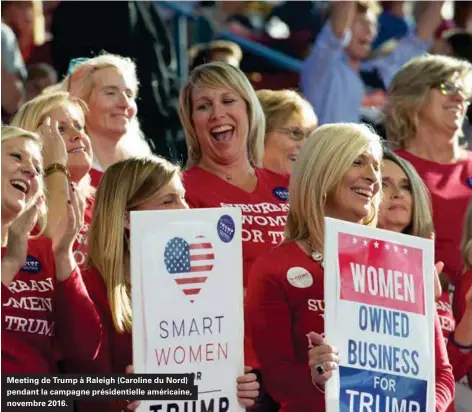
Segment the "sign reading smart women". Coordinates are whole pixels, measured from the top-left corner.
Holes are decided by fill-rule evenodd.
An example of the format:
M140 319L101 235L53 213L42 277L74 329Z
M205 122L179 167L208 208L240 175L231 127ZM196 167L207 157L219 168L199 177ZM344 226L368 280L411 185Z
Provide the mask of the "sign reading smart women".
M237 400L236 378L244 373L243 342L243 291L242 266L241 210L234 208L215 208L209 209L139 212L131 212L131 266L133 313L133 361L137 373L194 373L194 384L198 386L198 399L193 401L146 401L141 404L139 411L188 412L212 411L216 412L243 411Z
M326 341L339 349L340 359L339 371L328 381L326 399L328 412L431 412L435 411L434 335L433 246L432 241L326 218L325 223L325 324Z

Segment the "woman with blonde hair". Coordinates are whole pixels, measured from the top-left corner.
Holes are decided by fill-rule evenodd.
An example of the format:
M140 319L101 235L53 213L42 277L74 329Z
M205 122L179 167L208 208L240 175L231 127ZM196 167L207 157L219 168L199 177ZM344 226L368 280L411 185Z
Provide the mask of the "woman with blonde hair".
M263 165L267 169L282 174L290 174L294 163L309 134L316 129L318 122L317 117L310 103L303 98L300 94L292 90L258 90L257 94L266 118L266 131L265 135Z
M75 190L70 188L66 215L61 221L51 240L40 235L43 228L42 219L37 219L44 213L41 148L41 141L38 135L16 127L2 127L2 208L2 374L52 374L57 372L54 353L54 344L58 343L65 357L79 361L92 360L101 342L101 329L96 310L87 292L72 254L72 245L80 227L83 206ZM34 237L29 235L38 220L40 234ZM86 328L87 334L82 333Z
M215 62L196 67L180 92L180 116L185 133L188 151L187 169L184 173L183 179L186 190L186 200L192 208L205 208L229 206L240 207L243 217L242 231L243 245L243 286L246 288L250 268L255 259L261 254L279 243L282 239L284 226L288 209L287 198L288 176L283 176L262 168L262 162L264 146L265 118L257 96L249 81L242 71L235 67L221 62ZM245 335L245 358L247 364L257 365L248 333Z
M337 349L326 343L322 336L324 332L324 268L322 252L324 248L324 217L330 217L349 222L375 227L381 198L381 181L380 168L383 150L379 137L363 124L334 124L321 126L308 139L295 164L291 177L289 190L290 206L285 233L284 243L258 259L251 271L248 290L248 311L255 349L261 363L261 371L269 392L281 405L281 412L325 411L324 385L338 366L340 355ZM448 403L453 399L452 376L447 359L444 343L439 336L439 341L443 348L436 359L438 367L437 384L448 395L443 401ZM435 335L440 336L440 326L436 321Z
M114 163L106 171L97 189L94 213L89 234L89 268L83 272L85 284L98 310L104 330L105 339L96 358L90 362L79 362L66 364L66 372L81 373L124 373L128 366L132 364L132 310L131 297L129 228L131 211L150 210L183 209L188 208L184 198L185 194L178 167L161 158L155 157L134 157ZM245 406L251 405L258 392L255 374L247 373L238 379L238 393L241 403ZM78 411L120 411L124 407L123 402L95 402L81 401L77 403Z
M150 154L150 149L143 136L138 122L136 101L138 93L139 82L136 73L136 67L132 60L121 56L105 53L89 59L78 59L78 63L72 66L68 75L59 86L60 90L67 91L73 96L82 99L88 106L89 110L85 116L87 134L91 137L93 152L93 165L90 172L93 187L97 187L100 178L106 168L117 161L133 156L146 155Z
M459 145L459 139L465 114L472 94L472 64L451 57L441 56L424 56L413 59L399 70L394 77L388 91L388 98L385 108L387 139L399 146L395 153L411 163L425 183L431 195L432 201L434 225L436 230L435 246L437 258L445 263L444 271L453 285L463 270L460 255L460 240L462 236L463 221L469 200L472 194L472 153Z
M83 225L76 239L74 246L74 256L79 267L83 268L86 263L86 237L91 219L93 207L93 194L94 190L90 183L89 171L92 165L92 148L90 140L85 131L85 116L87 112L87 107L83 101L73 97L67 92L56 92L51 94L41 95L23 105L13 119L11 124L29 131L38 132L43 140L43 160L45 164L45 170L52 170L45 176L46 192L46 201L50 215L55 219L48 219L48 226L45 233L49 235L54 230L57 223L66 212L66 205L68 193L69 179L79 194L85 198L86 206Z

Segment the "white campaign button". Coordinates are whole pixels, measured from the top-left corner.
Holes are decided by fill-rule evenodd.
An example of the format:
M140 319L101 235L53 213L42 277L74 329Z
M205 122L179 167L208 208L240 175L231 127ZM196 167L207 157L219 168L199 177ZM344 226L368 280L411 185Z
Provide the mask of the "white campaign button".
M305 288L310 287L313 283L313 278L311 274L305 268L297 267L291 267L287 272L287 279L290 284L295 287L300 288Z

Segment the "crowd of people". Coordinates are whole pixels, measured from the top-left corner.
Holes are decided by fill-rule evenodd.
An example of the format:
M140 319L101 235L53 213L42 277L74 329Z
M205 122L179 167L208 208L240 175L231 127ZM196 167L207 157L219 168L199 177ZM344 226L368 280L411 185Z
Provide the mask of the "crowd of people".
M125 53L117 54L106 50L91 58L78 53L69 61L67 73L58 81L46 65L13 72L6 66L21 68L15 61L2 59L2 373L132 373L132 311L130 272L130 211L225 207L238 207L242 212L245 373L234 382L240 404L250 412L300 412L326 409L324 387L344 356L324 337L324 217L433 240L435 248L435 273L431 274L435 287L436 311L434 325L436 412L462 411L455 401L456 393L472 399L472 152L462 143L472 94L472 62L446 53L432 53L432 37L440 24L442 2L429 2L413 27L400 37L392 53L367 61L377 32L375 16L364 2L335 2L302 68L300 90L256 90L239 66L241 51L220 41L210 51L198 49L188 79L178 89L178 98L170 101L185 141L185 164L177 164L168 137L180 135L172 119L169 133L148 136L167 127L163 101L153 127L148 118L143 124L138 103L149 79L142 80L140 66ZM368 93L361 72L371 71L386 89L380 107L384 135L362 121ZM136 409L140 401L103 401L76 401L76 411L119 411ZM293 266L302 267L315 279L309 288L296 288L287 279L287 273ZM44 78L49 78L35 90L32 83L29 101L16 97L22 78ZM2 22L2 44L13 40ZM164 154L152 143L161 140ZM229 62L223 50L232 50Z

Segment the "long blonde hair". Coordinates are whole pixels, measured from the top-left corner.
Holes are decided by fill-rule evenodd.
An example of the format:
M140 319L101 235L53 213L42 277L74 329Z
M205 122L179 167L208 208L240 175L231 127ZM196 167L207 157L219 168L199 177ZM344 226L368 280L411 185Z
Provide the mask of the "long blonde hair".
M365 125L345 123L347 124L328 124L320 127L309 136L295 163L291 176L289 188L289 198L290 208L285 229L285 241L292 241L310 239L317 250L323 250L324 244L324 224L326 197L336 189L345 175L351 167L356 158L370 148L380 163L382 159L382 146L379 137ZM374 227L376 226L379 205L381 197L381 189L372 199L372 211L365 217L363 224Z
M249 126L248 138L247 142L248 158L251 165L261 167L264 147L265 123L265 117L255 91L247 78L241 70L231 65L220 62L214 62L199 66L192 71L186 84L181 89L179 99L179 110L180 118L185 134L188 153L187 167L189 168L198 164L202 155L202 151L196 131L193 124L192 117L193 108L192 101L192 93L194 89L199 87L218 88L228 88L232 90L244 100L247 107Z
M96 193L94 211L88 238L89 265L96 268L101 274L105 283L114 325L118 332L132 332L132 316L130 274L130 257L129 240L125 232L126 214L141 204L151 199L173 179L180 172L179 168L162 158L150 156L139 158L135 157L120 161L112 165L107 169L102 178Z
M20 128L15 126L2 126L1 131L1 139L2 143L8 140L19 138L25 138L31 140L38 146L39 152L41 152L42 146L42 140L38 134ZM37 223L38 231L34 237L39 237L45 230L47 223L47 210L45 204L40 208L38 208ZM37 195L31 199L26 205L22 214L27 212L31 207L35 207L39 196L44 196L44 181L41 172L38 177L38 187L39 187ZM42 160L42 156L39 159L41 171L43 169Z

